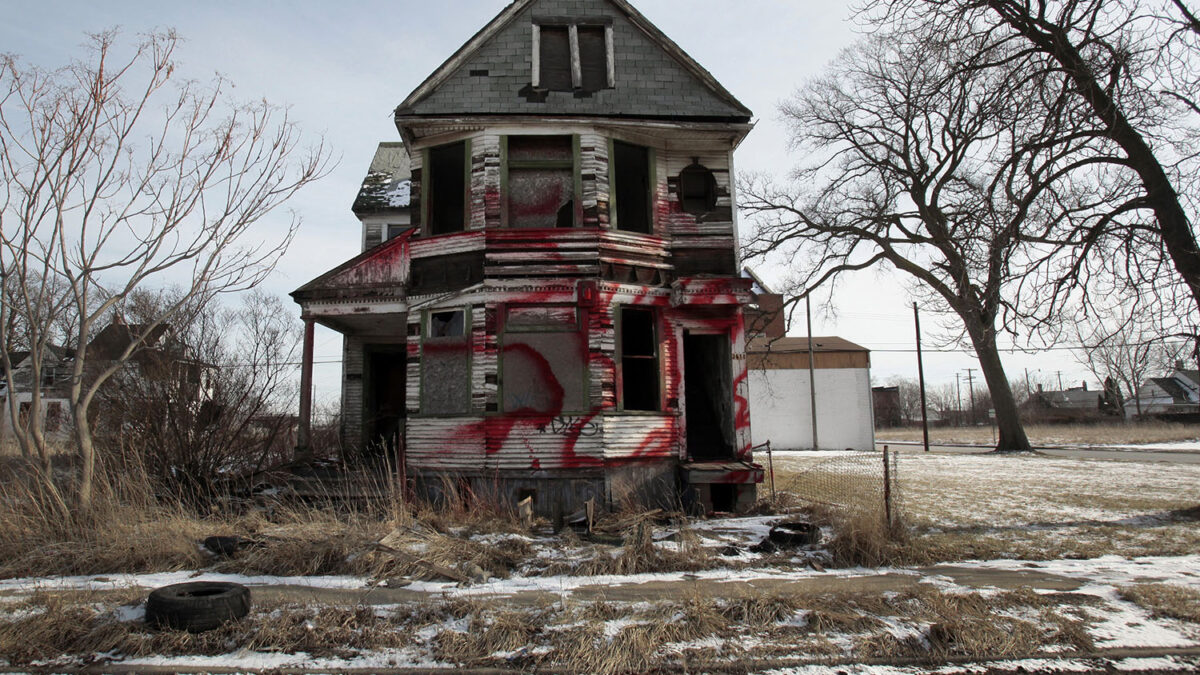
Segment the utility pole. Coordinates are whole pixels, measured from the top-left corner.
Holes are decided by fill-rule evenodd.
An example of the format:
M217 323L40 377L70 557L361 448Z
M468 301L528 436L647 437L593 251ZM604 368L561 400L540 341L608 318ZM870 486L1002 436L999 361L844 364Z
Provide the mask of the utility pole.
M962 426L963 421L962 417L962 405L960 379L960 373L956 372L955 374L956 378L956 407L957 415L956 426Z
M970 416L972 425L973 427L976 421L975 400L973 382L973 374L974 368L967 368L967 375L970 398Z
M1058 381L1059 391L1064 391L1061 377L1062 375L1062 371L1055 371L1057 376Z
M817 409L815 379L815 363L811 316L811 300L806 291L806 310L808 341L808 357L810 388L811 415L812 427L812 450L819 450L818 439Z
M921 406L924 451L928 453L930 448L927 414L925 382L923 367L923 361L921 345L921 334L919 318L919 310L916 302L913 302L919 375Z

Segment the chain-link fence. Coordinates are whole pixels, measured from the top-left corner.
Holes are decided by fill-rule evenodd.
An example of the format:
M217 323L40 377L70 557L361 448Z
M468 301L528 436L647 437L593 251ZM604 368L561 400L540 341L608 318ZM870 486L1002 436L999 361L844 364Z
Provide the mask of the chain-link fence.
M800 501L842 511L877 512L884 523L891 524L899 514L901 502L898 481L898 452L886 451L841 452L806 457L804 452L775 453L771 484L773 490L789 494Z

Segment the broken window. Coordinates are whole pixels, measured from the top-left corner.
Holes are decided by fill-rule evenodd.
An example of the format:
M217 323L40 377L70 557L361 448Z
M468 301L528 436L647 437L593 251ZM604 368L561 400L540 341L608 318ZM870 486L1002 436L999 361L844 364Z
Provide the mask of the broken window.
M612 25L603 25L604 20L596 18L595 23L587 22L572 24L557 23L563 20L536 20L533 27L534 43L534 53L532 83L535 88L552 91L566 91L593 92L614 86L612 44Z
M586 406L586 370L588 349L585 332L581 330L576 308L572 306L530 306L509 308L505 319L501 364L502 408L504 412L552 415L583 410Z
M422 413L436 415L463 414L469 412L471 386L470 379L471 355L469 335L466 324L465 310L431 311L428 316L426 333L422 342L421 371Z
M711 211L716 206L717 196L717 189L716 180L711 170L697 163L693 163L682 170L679 176L679 197L682 210L693 215L702 215Z
M461 310L430 312L429 329L428 337L433 338L461 337L464 335L465 319L465 312Z
M505 141L507 168L505 225L516 228L541 228L572 227L576 224L575 209L577 189L574 136L508 136Z
M648 148L614 140L611 162L612 170L612 201L615 205L615 226L620 230L647 234L652 233L650 152Z
M621 392L622 410L656 411L660 409L660 381L656 316L653 310L627 307L620 310L620 338L622 381Z
M466 176L467 143L459 142L428 149L428 163L425 168L426 198L426 229L429 235L438 235L465 230Z

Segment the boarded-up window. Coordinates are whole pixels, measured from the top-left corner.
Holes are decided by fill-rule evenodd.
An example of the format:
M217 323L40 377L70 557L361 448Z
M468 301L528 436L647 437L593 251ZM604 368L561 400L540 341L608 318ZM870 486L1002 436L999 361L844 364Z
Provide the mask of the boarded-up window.
M613 200L616 206L616 224L618 229L632 232L651 233L650 192L650 165L648 148L617 141L613 141L612 169L614 186Z
M572 136L509 136L507 140L507 225L518 228L541 228L570 227L575 224L574 142Z
M556 415L563 412L575 412L586 408L586 380L587 348L586 333L580 330L576 308L569 306L529 306L509 308L506 318L501 361L503 411L510 413Z
M609 77L608 31L612 28L604 25L539 25L537 86L541 89L552 91L574 91L593 92L612 86ZM572 27L575 31L577 40L576 51L572 51L571 36ZM573 73L572 56L579 61L579 73Z
M540 60L540 76L539 87L553 91L569 91L573 90L571 67L571 54L568 26L542 26L540 30L539 56Z
M621 308L620 313L620 339L622 378L621 395L622 409L627 410L657 411L660 407L660 382L656 317L654 310L638 308Z
M584 91L591 92L597 91L607 86L607 59L605 35L605 28L601 26L578 26L578 38L582 80L581 87Z
M433 235L462 231L465 227L466 159L466 143L460 142L429 149L429 165L426 169L426 180L428 184L427 197L429 201L427 212L427 232Z
M430 312L421 354L421 373L422 413L438 415L453 414L463 414L469 411L471 387L470 380L471 354L469 334L465 324L465 312L461 310Z

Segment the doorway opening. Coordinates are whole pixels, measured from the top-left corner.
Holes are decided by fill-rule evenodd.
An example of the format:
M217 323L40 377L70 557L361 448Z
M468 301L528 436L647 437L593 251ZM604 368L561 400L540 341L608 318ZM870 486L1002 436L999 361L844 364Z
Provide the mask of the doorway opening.
M366 385L364 393L364 455L378 459L398 459L406 414L406 391L407 355L403 345L368 345L365 349L365 361Z
M735 442L730 340L726 334L695 334L684 332L684 379L686 440L689 458L698 461L717 461L734 459Z

